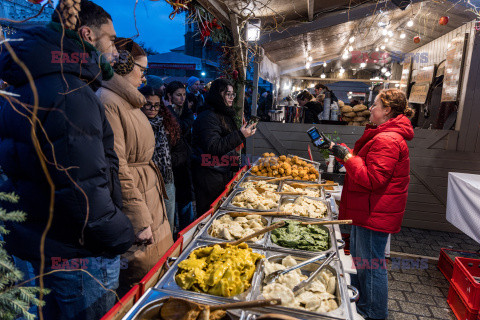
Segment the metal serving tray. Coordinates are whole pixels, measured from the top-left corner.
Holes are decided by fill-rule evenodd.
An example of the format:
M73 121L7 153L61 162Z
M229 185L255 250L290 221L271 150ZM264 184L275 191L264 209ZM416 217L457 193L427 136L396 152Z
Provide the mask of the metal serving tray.
M283 191L284 185L289 185L295 183L299 183L308 185L309 184L317 184L318 182L307 181L295 180L282 180L278 191ZM318 197L313 197L315 198L326 199L324 187L314 187L312 188L317 188L320 192L320 196Z
M262 310L248 311L247 313L247 319L255 320L255 317L248 317L250 315L259 315L263 313L282 313L296 318L305 319L353 319L350 300L346 282L340 260L337 255L333 260L326 268L332 272L336 276L337 280L335 294L339 306L337 309L330 312L320 313L304 310L280 306L275 306L262 308ZM268 253L267 257L262 261L254 288L252 299L262 299L263 278L265 277L264 266L265 259L271 262L281 263L282 259L290 254L284 254ZM315 271L321 263L320 261L308 265L300 269L304 275L308 275ZM308 259L308 257L290 255L298 262ZM358 297L358 291L353 288L354 292Z
M323 251L312 251L283 247L276 244L272 241L271 236L271 232L267 233L268 238L266 240L266 247L269 251L273 251L291 254L298 255L308 255L308 256L321 254L324 253L336 251L338 252L337 240L336 238L334 229L332 225L328 225L320 227L323 229L328 230L329 234L330 246L327 250ZM271 222L273 224L283 220L303 221L298 219L290 218L273 218Z
M230 211L222 210L218 210L214 215L207 223L200 232L198 236L199 239L215 243L225 242L229 240L214 237L210 235L210 229L214 221L229 213ZM260 240L254 242L250 241L247 241L247 244L253 248L255 247L262 248L266 248L266 244L267 234L265 234ZM265 227L269 226L271 221L271 217L263 216L262 219L265 224ZM235 240L230 240L233 241Z
M241 185L245 182L252 181L267 181L275 178L271 177L266 177L253 175L249 174L245 174L238 182L235 186L234 189L246 189ZM273 183L277 185L277 190L275 191L279 191L281 181L277 181Z
M158 315L162 306L164 301L171 297L180 298L207 305L214 305L224 303L224 301L219 301L215 299L208 299L197 297L193 297L189 295L184 295L178 292L165 291L153 288L148 290L128 313L124 317L122 320L141 320L158 319ZM245 312L241 310L229 310L226 317L223 319L228 320L241 320L245 318Z
M278 211L281 211L281 206L285 203L291 202L295 201L298 197L303 197L322 202L326 205L327 209L327 213L326 217L322 218L314 218L302 216L298 216L294 215L293 217L300 219L298 220L315 221L319 221L332 220L332 212L331 205L330 201L324 199L306 196L300 196L282 195L282 196L279 202ZM293 216L288 216L291 217Z
M222 210L237 211L259 212L267 212L278 211L278 207L281 200L281 196L277 204L277 207L274 208L269 210L265 210L251 209L238 207L231 204L231 202L236 195L244 191L244 189L236 189L231 192L231 193L227 198L222 204L220 207Z
M183 252L162 278L154 287L158 289L182 293L193 297L197 297L206 299L210 299L214 298L219 301L224 301L228 302L237 301L244 301L249 300L258 272L257 271L261 260L257 262L257 267L251 282L252 286L247 290L241 294L231 297L223 297L187 290L185 290L178 286L175 280L175 276L178 270L178 264L182 261L188 258L191 252L198 248L212 245L212 243L196 239L192 242ZM253 251L265 255L265 251L260 249L252 248Z

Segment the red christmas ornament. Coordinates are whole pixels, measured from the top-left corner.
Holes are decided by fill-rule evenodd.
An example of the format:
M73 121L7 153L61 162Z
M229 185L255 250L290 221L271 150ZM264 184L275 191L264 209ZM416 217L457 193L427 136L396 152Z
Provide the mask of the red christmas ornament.
M418 42L419 44L421 40L420 36L415 36L413 39L414 43L418 44Z
M439 20L439 24L442 25L447 25L449 21L449 17L447 16L442 16Z
M40 4L43 0L27 0L31 3L36 4Z
M232 78L235 80L239 79L238 78L238 71L237 70L233 70L232 74Z

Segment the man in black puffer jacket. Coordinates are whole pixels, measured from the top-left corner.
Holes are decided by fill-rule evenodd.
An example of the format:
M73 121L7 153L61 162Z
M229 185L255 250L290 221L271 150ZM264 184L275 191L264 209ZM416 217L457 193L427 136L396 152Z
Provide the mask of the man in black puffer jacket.
M101 79L108 80L113 74L109 61L113 61L117 53L113 44L115 33L110 15L97 5L89 1L82 0L78 30L65 30L62 55L62 32L60 24L52 22L48 26L27 30L17 35L23 42L11 42L14 51L30 70L37 88L39 101L38 120L36 133L54 185L54 209L52 223L45 240L45 272L55 269L85 269L108 289L117 289L120 266L120 255L130 247L134 240L133 228L129 220L121 211L122 200L118 174L118 159L113 149L114 139L112 130L105 117L104 108L90 86L100 84ZM0 165L9 179L2 187L0 191L14 192L20 196L20 202L15 208L27 212L27 220L22 223L8 223L6 227L11 231L6 237L6 247L9 253L32 263L35 273L39 273L41 237L49 218L50 188L31 139L31 125L27 118L30 110L18 104L13 104L19 113L3 98L0 105ZM45 277L45 286L53 291L46 297L45 319L98 319L115 304L115 296L83 271L57 272ZM0 77L9 83L8 91L20 95L19 101L30 105L34 105L34 97L26 75L4 46L0 58ZM53 21L58 20L54 13Z

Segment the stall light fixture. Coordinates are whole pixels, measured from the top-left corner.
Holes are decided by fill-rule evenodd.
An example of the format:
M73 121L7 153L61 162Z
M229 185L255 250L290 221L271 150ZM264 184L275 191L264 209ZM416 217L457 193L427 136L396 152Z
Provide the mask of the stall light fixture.
M391 73L392 72L389 71L385 72L385 76L388 77L392 76L391 75Z
M345 70L342 66L339 71L341 75L342 74L346 71Z
M325 61L323 64L323 67L326 67L327 65L327 63Z
M308 59L309 62L312 62L313 60L312 56L309 56Z
M406 38L406 34L402 32L400 35L401 40L402 39Z
M347 94L352 95L353 95L353 92L351 91Z
M252 19L247 22L247 41L252 41L250 42L257 41L260 37L260 31L261 23L260 19Z
M387 72L387 68L383 67L381 70L382 73L386 73Z
M387 35L388 34L388 30L387 29L383 29L382 31L382 35Z
M386 48L385 45L382 45L380 48L383 50Z
M307 65L305 65L307 69L309 69L311 65L308 61L306 64Z
M378 46L377 48L376 46L375 51L378 52L379 50Z
M349 43L353 43L355 41L355 37L354 36L350 37L349 42Z
M315 87L315 83L311 83L309 86L310 88L314 88Z
M389 37L393 37L394 34L393 31L389 30L387 34L388 34Z
M389 43L389 38L385 38L384 41L385 43Z
M365 68L366 67L366 63L364 62L363 61L360 65L361 68Z
M407 23L407 27L412 27L414 24L413 20L409 20Z
M349 46L348 50L349 52L353 51L353 46Z
M344 52L344 55L343 53L342 57L344 60L348 59L348 52Z
M323 79L327 77L326 76L323 72L320 77Z
M203 70L201 73L202 78L203 76L204 78L206 74Z

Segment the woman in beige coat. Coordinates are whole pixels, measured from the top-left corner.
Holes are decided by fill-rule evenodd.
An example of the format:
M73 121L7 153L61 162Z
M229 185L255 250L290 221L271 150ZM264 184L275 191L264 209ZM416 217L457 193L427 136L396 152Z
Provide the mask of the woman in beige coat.
M143 49L130 39L117 39L117 48L120 54L120 61L114 66L115 74L111 80L103 82L97 94L104 105L107 118L114 132L115 150L119 159L119 176L122 188L123 206L123 211L132 222L136 236L136 242L122 258L128 259L128 268L122 268L120 276L120 284L119 293L124 293L147 273L173 244L173 240L165 210L164 199L166 195L162 175L152 161L155 144L155 139L153 131L146 116L140 109L146 102L145 97L136 89L141 85L147 65L147 58Z

